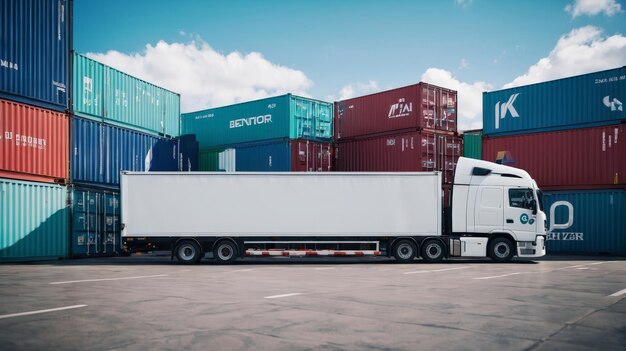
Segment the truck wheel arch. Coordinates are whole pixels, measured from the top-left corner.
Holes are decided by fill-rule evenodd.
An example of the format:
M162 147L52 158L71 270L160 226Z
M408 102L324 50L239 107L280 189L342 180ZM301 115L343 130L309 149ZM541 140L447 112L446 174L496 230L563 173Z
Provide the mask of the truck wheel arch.
M242 257L244 256L244 252L241 248L243 247L237 241L232 238L228 237L222 237L218 238L214 241L210 251L213 251L218 244L224 241L229 241L233 243L237 249L236 256Z
M419 253L421 248L420 243L417 242L414 237L393 237L389 242L389 244L387 252L388 252L387 256L390 257L392 256L392 252L394 247L399 241L404 240L410 240L415 245L417 254L416 256L419 257Z
M184 241L194 241L200 248L202 252L205 252L204 247L200 241L193 237L181 237L177 239L172 246L172 252L174 252L180 243Z

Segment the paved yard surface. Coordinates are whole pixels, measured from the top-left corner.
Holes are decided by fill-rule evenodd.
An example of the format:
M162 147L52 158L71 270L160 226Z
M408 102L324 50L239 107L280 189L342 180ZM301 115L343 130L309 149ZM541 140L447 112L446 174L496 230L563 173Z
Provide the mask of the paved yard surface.
M283 258L249 259L230 266L219 266L207 261L195 266L172 265L168 256L154 254L126 258L90 259L29 264L0 264L0 344L3 350L26 349L82 350L117 349L144 350L166 349L231 350L245 349L271 350L626 350L626 259L600 257L574 258L566 257L498 264L485 260L458 260L437 264L397 264L390 260L378 258L351 259Z

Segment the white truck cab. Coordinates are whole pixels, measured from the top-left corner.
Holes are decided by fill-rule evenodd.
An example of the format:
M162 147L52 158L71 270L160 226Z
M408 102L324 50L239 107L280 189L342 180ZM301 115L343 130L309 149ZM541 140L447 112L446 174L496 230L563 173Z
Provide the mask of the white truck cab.
M507 261L514 255L531 258L545 255L546 218L542 204L542 194L536 183L526 171L512 167L474 159L460 158L455 173L452 200L452 237L458 237L461 242L461 257L464 249L472 251L472 255L481 256L482 250L488 250L487 255L498 261ZM503 238L500 240L493 240L497 237Z

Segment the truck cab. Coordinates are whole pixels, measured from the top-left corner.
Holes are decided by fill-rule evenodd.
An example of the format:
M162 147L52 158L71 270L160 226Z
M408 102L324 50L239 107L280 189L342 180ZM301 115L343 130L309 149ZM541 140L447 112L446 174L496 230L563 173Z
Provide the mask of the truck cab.
M507 261L514 256L528 258L545 256L546 218L542 203L542 194L536 183L526 171L514 167L461 157L457 165L454 181L452 200L452 213L451 256L488 256L497 261Z

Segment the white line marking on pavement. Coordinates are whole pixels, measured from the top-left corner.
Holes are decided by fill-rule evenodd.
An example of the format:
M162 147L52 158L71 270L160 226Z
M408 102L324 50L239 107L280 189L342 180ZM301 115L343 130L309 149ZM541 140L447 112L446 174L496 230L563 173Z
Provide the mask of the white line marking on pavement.
M534 271L516 272L499 275L494 276L480 277L472 278L478 280L482 280L500 278L516 275L525 274L544 273L563 270L572 268L581 269L589 269L585 267L602 264L608 262L595 262L593 263L578 265L569 266L552 269L548 269L544 270Z
M442 269L432 270L425 270L415 271L405 272L402 274L418 274L422 273L441 272L445 271L458 270L463 269L470 268L470 266L461 266L463 267L458 267Z
M241 272L247 272L255 270L253 269L239 269L237 270L229 271L225 271L222 273L226 273Z
M302 293L288 293L290 294L285 294L269 296L263 297L267 299L272 299L286 297L293 296L302 295Z
M57 308L41 310L26 312L16 313L12 314L0 315L0 319L30 315L45 313L58 311L65 310L74 309L88 306L86 305L73 305L71 306L61 307Z
M317 267L319 268L315 268L315 270L331 270L336 268L334 267Z
M108 281L123 280L148 278L165 277L170 275L164 274L160 275L140 276L129 277L111 278L94 279L80 280L70 281L52 282L48 284L55 285L63 284L78 283L89 282Z
M624 290L621 290L613 294L609 295L611 297L616 297L621 295L626 294L626 289L622 289Z

